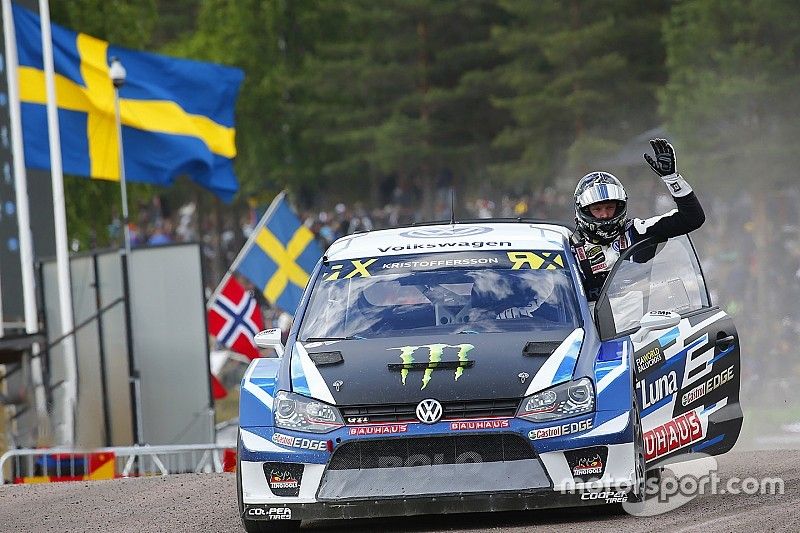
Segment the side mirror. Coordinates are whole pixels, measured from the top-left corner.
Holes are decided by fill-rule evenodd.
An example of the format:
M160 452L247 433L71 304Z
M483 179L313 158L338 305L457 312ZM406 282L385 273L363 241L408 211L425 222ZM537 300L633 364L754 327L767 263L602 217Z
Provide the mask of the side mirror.
M273 348L279 357L282 357L284 352L284 346L281 339L282 334L280 328L267 329L256 334L254 338L254 341L257 346L261 348Z
M635 334L630 337L635 341L640 341L650 332L664 329L676 326L680 323L681 318L679 314L671 311L650 311L643 316L639 322L640 328Z

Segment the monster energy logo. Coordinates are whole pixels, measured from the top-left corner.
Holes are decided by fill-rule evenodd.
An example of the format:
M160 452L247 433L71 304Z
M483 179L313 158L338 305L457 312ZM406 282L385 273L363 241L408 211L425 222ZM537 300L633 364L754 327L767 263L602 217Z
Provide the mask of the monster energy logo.
M474 366L474 361L469 360L467 355L475 346L471 344L460 344L456 345L442 344L432 344L419 346L405 346L397 348L391 348L387 350L400 350L401 363L389 363L388 368L393 371L400 370L402 384L406 385L406 379L410 370L424 370L421 389L425 389L431 379L434 370L442 368L454 368L454 378L456 382L463 373L464 368ZM457 360L444 361L442 357L446 348L457 349ZM414 355L421 349L427 349L428 353L427 361L416 361Z

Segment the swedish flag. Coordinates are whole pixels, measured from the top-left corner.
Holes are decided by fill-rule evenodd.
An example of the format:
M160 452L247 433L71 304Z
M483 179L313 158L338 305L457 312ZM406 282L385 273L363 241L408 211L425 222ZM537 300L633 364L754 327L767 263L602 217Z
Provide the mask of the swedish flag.
M286 200L285 194L281 193L273 202L254 231L248 242L249 248L242 253L240 261L235 269L257 287L271 304L294 314L310 276L322 255L322 251L312 232L302 224Z
M116 47L96 38L53 25L52 34L56 89L64 172L68 174L110 180L119 180L119 160L114 107L114 90L109 74L110 57L117 56L127 71L127 81L120 91L120 106L126 177L129 181L168 185L179 175L186 174L227 201L239 190L233 167L235 152L234 106L243 75L240 70L213 64L173 58ZM28 168L50 168L40 21L35 13L14 4L13 14L17 40L25 161Z

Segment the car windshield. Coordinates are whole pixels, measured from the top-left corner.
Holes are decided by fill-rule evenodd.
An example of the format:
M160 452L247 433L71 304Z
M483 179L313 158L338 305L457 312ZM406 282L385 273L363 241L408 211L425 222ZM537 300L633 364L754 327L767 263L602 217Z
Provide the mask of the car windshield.
M324 264L313 286L311 300L304 314L299 336L300 340L353 339L405 335L523 331L550 334L560 330L571 331L581 324L573 281L565 264L563 252L527 250L436 254L355 259Z

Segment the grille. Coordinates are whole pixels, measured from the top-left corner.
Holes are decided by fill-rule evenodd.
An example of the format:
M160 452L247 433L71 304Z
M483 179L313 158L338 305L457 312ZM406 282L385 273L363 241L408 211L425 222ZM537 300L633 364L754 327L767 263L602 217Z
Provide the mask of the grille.
M371 469L448 464L482 463L512 461L537 458L529 442L517 434L492 434L480 435L378 439L348 442L343 444L335 450L328 467L331 470Z
M514 417L519 403L519 397L511 399L498 399L475 401L466 401L442 402L443 410L442 420L453 420L496 417ZM391 422L416 421L416 411L417 403L411 404L387 404L352 406L341 407L340 409L347 423L357 423L368 422L372 423Z

